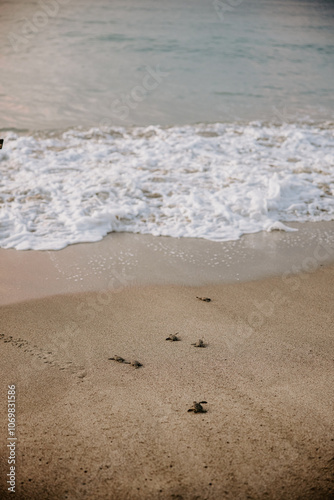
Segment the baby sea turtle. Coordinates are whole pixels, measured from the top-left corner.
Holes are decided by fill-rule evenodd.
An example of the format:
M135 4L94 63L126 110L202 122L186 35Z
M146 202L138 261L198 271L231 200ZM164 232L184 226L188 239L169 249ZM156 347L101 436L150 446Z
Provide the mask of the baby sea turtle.
M114 357L108 358L108 360L114 360L120 363L125 363L129 364L129 362L125 361L125 359L119 356L115 355Z
M196 347L200 347L202 348L206 347L206 344L202 341L204 340L200 339L195 343L190 344Z
M193 405L189 410L188 408L188 412L200 413L204 413L208 411L202 407L202 404L207 404L207 402L205 401L198 402L194 401L193 404Z
M211 299L207 297L200 297L196 296L196 298L202 301L209 302L211 302Z
M132 367L133 366L134 368L138 368L142 366L143 366L140 362L136 360L132 360L130 363Z
M181 340L177 337L177 334L170 334L169 337L166 338L167 341L177 341Z

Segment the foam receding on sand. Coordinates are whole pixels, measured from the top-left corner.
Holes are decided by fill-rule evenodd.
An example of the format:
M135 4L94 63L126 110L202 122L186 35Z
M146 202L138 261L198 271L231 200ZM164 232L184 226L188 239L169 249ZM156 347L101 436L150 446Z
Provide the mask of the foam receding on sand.
M112 291L62 295L24 302L1 307L2 326L0 376L4 386L15 383L17 394L17 434L18 438L17 499L136 499L253 498L294 499L301 498L324 499L333 496L333 361L334 355L332 293L334 267L323 267L312 273L304 273L286 281L278 277L243 283L200 286L135 286ZM139 369L109 359L115 355L140 361L143 365ZM188 412L194 401L207 401L205 414ZM167 335L179 332L180 342L166 342ZM201 337L208 346L201 350L192 346ZM4 459L0 463L1 478L7 473L7 463ZM1 435L6 436L7 420L1 419ZM211 302L199 301L196 296L211 297ZM1 455L5 457L5 440L1 441ZM0 489L3 495L6 484L2 481ZM3 413L5 398L1 399Z

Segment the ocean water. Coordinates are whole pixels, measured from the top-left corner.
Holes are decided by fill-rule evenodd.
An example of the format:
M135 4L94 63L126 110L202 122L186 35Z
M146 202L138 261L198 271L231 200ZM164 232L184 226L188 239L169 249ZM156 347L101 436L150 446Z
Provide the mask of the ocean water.
M220 241L238 239L242 234L275 229L289 230L289 221L334 220L334 2L306 0L177 0L97 1L79 0L1 0L0 8L1 75L0 80L0 130L5 142L0 154L0 246L4 248L31 249L59 249L73 243L99 240L109 232L124 231L183 237L207 238Z

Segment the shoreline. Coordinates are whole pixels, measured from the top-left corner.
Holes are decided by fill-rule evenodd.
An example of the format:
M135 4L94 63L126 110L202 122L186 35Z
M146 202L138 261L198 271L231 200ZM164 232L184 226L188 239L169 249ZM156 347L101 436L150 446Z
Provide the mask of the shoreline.
M269 233L264 232L242 236L240 240L225 242L215 242L203 239L158 237L154 236L126 233L111 233L99 242L71 245L60 251L19 251L11 249L0 249L0 278L1 282L0 297L0 305L60 294L89 292L105 290L117 290L128 286L153 285L178 285L191 286L249 281L277 275L286 275L313 272L322 265L329 265L334 262L334 221L313 223L290 223L291 227L298 228L298 232L289 233L277 231Z
M330 499L334 491L332 472L334 444L332 416L334 347L332 333L333 319L331 285L333 278L334 266L329 266L284 280L279 276L248 282L201 286L161 285L134 286L101 292L90 292L54 296L1 306L2 323L0 375L4 385L15 383L17 392L17 428L18 444L16 498L41 500L45 498L135 500L208 498ZM137 359L144 365L138 369L107 359L116 354L131 359ZM208 401L206 414L196 414L187 412L193 401ZM199 350L190 345L202 337L208 347ZM166 342L165 337L178 331L181 342ZM5 478L7 462L0 461L0 477ZM213 300L209 303L199 301L195 296L208 296ZM6 420L1 420L1 434L6 435ZM1 455L5 456L5 442L1 441ZM2 478L0 490L7 499ZM3 397L0 409L5 412Z

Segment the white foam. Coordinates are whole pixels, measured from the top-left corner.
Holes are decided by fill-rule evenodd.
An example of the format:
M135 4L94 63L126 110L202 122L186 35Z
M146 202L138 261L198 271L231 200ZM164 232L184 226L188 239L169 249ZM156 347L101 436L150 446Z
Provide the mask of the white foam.
M5 133L4 147L0 154L1 181L0 186L0 246L5 248L50 250L62 248L72 243L98 241L111 231L124 231L183 237L205 238L218 241L239 239L242 234L271 229L289 229L284 223L292 221L309 221L332 220L334 216L334 176L333 163L334 141L332 125L290 124L279 126L251 123L246 125L218 124L164 128L152 126L144 128L102 130L95 128L86 131L70 130L61 134L19 135L12 132Z
M298 229L290 227L278 221L275 221L268 226L267 229L268 232L277 231L294 232L298 231Z

